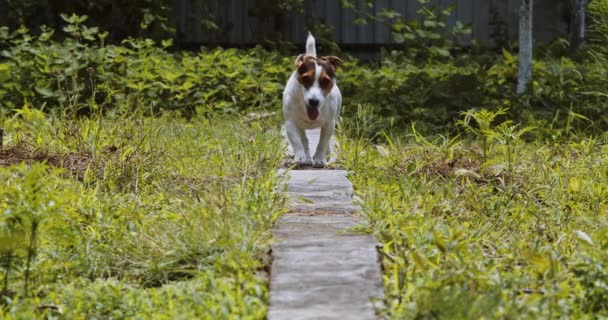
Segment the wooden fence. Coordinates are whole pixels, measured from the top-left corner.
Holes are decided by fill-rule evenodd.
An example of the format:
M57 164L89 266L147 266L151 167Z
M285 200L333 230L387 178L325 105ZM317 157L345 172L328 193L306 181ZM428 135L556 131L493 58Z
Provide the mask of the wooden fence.
M177 41L182 43L199 44L216 44L236 46L253 45L269 38L286 40L296 43L304 42L309 23L323 23L330 28L333 39L340 45L384 45L393 43L390 27L378 22L361 25L354 23L359 16L354 10L342 8L339 0L305 0L301 9L288 12L261 14L258 9L261 2L268 4L269 0L205 0L203 5L192 0L174 0L177 28ZM497 40L508 41L516 40L520 0L431 0L430 5L441 9L455 4L454 12L447 21L451 27L458 21L471 26L473 34L461 40L467 43L474 39L482 43L491 44ZM546 42L568 33L568 11L565 4L568 0L536 0L534 31L536 41ZM387 8L394 9L405 20L415 19L422 20L418 12L420 5L417 0L373 0L373 7L368 7L365 0L354 0L356 11L377 14ZM211 31L204 28L201 21L205 17L212 17L221 30Z

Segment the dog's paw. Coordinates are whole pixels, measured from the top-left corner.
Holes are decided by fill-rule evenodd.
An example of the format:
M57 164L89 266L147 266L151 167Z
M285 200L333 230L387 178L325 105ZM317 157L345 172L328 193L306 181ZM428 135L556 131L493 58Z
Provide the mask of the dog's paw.
M322 168L327 166L328 164L326 160L322 158L320 159L313 159L312 164L313 167L318 168Z
M296 156L295 159L296 164L300 165L301 166L309 166L313 164L313 162L310 157L311 156L302 155L300 156Z

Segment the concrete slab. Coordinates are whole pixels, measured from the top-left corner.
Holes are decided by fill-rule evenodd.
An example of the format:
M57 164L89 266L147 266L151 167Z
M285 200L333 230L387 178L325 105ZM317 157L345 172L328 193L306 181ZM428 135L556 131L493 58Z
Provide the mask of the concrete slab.
M362 221L348 215L304 216L287 215L280 219L274 232L276 242L273 246L273 260L270 285L270 307L267 319L375 319L374 301L383 298L382 282L375 240L371 235L353 233L350 229Z
M272 248L273 261L271 270L269 320L326 319L375 319L375 307L383 295L382 281L377 249L377 241L371 235L354 232L353 227L365 222L354 214L360 209L352 203L353 188L344 170L329 170L308 169L284 171L287 185L286 191L290 199L290 212L279 219L273 231L274 241ZM318 131L309 136L309 144L317 146Z

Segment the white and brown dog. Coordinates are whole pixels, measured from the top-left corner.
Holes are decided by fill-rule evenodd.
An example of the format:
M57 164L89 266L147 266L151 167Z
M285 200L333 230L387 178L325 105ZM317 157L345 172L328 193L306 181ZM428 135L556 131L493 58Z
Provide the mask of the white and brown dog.
M342 97L336 82L335 72L338 66L342 64L342 60L334 56L317 57L314 37L309 32L306 44L306 53L298 56L295 61L296 69L292 74L287 83L283 95L283 111L286 121L285 126L288 138L293 148L295 159L298 165L311 165L315 167L325 167L330 153L330 143L341 108ZM310 155L308 140L305 133L305 129L321 128L320 140L315 153L311 159Z

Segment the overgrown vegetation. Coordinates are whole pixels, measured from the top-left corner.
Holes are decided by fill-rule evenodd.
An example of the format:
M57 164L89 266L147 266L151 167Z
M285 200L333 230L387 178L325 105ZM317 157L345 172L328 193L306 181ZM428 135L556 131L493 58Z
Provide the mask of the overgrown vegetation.
M81 15L86 14L94 25L108 31L110 39L117 41L130 37L142 37L161 38L171 36L175 31L174 10L172 1L162 0L141 0L131 1L109 0L100 0L92 2L85 2L77 0L3 0L0 4L0 27L5 25L13 29L18 29L21 25L39 32L42 25L52 29L60 29L64 26L62 15L66 13L77 13ZM202 0L191 0L198 6L205 9L207 1ZM205 19L201 22L205 22L209 19Z
M32 36L23 28L10 33L4 28L0 34L0 46L8 47L2 53L4 60L0 65L0 80L6 80L0 86L0 107L11 109L18 108L27 100L33 106L64 110L75 115L101 114L109 109L122 108L124 112L139 109L149 115L158 114L160 110L176 110L189 117L196 112L201 114L219 110L228 113L253 108L274 108L280 88L277 80L287 77L285 64L281 64L277 54L256 50L245 52L218 49L194 54L186 52L174 54L164 50L171 45L171 41L163 41L160 47L151 40L125 40L121 46L103 44L107 33L85 26L86 17L64 15L66 26L63 33L69 36L60 42L53 41L54 30L48 30L39 36Z
M67 110L74 115L104 114L108 109L120 108L124 111L138 109L150 114L159 114L161 110L176 110L187 116L212 112L237 113L244 110L276 110L286 79L292 71L293 58L257 48L248 51L215 49L193 53L185 52L171 53L166 50L172 43L166 40L159 45L150 40L125 40L121 46L104 44L106 33L86 25L86 17L63 15L66 25L62 33L66 38L58 42L54 40L54 31L48 30L39 36L31 36L25 28L10 33L4 28L0 33L0 45L5 48L0 66L0 107L11 109L20 108L25 101L38 108ZM389 123L405 124L411 120L418 121L424 133L440 133L454 126L460 112L473 108L506 108L519 120L531 112L549 120L558 112L555 123L564 124L570 111L595 119L592 132L599 135L607 126L603 112L606 101L605 89L608 84L608 69L603 59L571 58L560 54L565 51L560 42L547 49L533 64L534 82L529 93L520 97L514 93L517 71L517 56L505 49L501 55L465 51L455 55L451 54L447 43L436 40L422 51L389 51L377 65L364 65L351 57L338 72L340 84L347 105L371 104L375 113L389 120L378 129L386 129ZM431 17L429 21L438 24L439 17ZM346 115L351 117L353 108L346 108ZM427 43L415 37L412 41ZM440 33L433 33L432 38L439 37Z
M606 47L606 42L608 42L608 1L604 0L596 0L589 2L588 9L591 20L589 31L589 41L593 52L596 53L594 56L605 61L608 59L608 50Z
M2 284L0 318L31 318L56 316L60 313L69 318L181 317L214 319L244 316L263 319L266 311L267 288L263 268L267 265L271 225L283 210L284 202L274 170L282 159L283 149L276 124L244 120L236 116L196 117L188 121L169 113L156 118L146 118L137 113L112 113L102 117L73 119L67 115L46 114L26 106L13 115L2 119L7 134L6 145L0 156L0 169L0 256L2 260Z
M279 133L280 117L263 111L278 111L282 88L293 67L293 57L265 50L203 49L198 52L170 52L171 42L129 38L120 44L107 44L108 34L96 27L84 16L62 15L63 30L42 28L38 36L25 29L0 28L0 128L4 129L3 147L0 151L0 298L0 315L4 318L129 318L133 317L200 318L265 318L267 290L263 269L268 263L269 228L284 209L284 201L275 168L282 164L283 150ZM590 10L594 22L588 49L567 57L564 41L546 47L534 62L534 84L524 96L515 95L517 56L508 50L495 54L477 47L459 48L440 36L447 31L440 12L425 11L428 23L419 25L396 19L393 32L406 45L404 50L387 51L376 64L363 64L350 57L337 73L345 104L340 132L340 163L349 169L369 225L363 229L374 233L381 242L387 307L378 312L389 318L574 318L608 316L608 247L606 146L608 86L602 1L593 1Z
M405 133L390 131L379 134L374 143L364 136L376 119L363 106L354 120L343 123L340 141L340 161L348 168L371 232L380 240L387 308L379 311L386 317L401 319L435 318L450 319L507 318L592 318L608 316L608 237L608 187L606 135L593 137L570 126L565 136L562 128L552 133L564 137L554 141L534 138L542 124L524 126L505 117L502 111L476 110L462 115L462 135L425 138L413 127ZM545 127L542 134L550 134Z
M380 239L386 299L384 308L378 311L382 317L401 319L439 318L444 319L515 318L608 318L608 188L605 109L607 93L605 53L606 1L597 1L589 8L593 21L588 49L572 57L563 56L562 41L544 49L534 62L534 82L531 90L521 98L513 94L517 57L505 50L500 57L475 54L444 57L431 55L416 67L396 53L369 76L380 73L379 80L391 77L376 88L374 83L364 95L377 98L353 109L354 116L342 119L339 160L350 172L356 195L369 225L361 228ZM435 134L428 134L435 123L449 124ZM409 129L398 121L386 121L390 119L412 119ZM400 83L405 83L396 93L385 89ZM407 105L400 97L420 100ZM408 86L404 80L417 81L417 85ZM393 100L382 108L388 97ZM400 110L394 106L409 106Z

